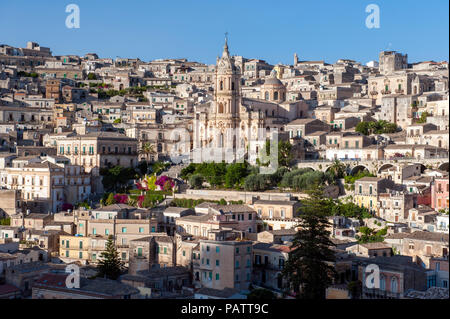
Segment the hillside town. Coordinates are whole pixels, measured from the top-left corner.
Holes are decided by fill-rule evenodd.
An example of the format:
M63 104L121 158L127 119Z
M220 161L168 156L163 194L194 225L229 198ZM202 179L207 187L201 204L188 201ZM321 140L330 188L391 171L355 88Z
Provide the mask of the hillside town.
M144 61L131 58L103 58L95 54L54 56L50 48L29 41L23 48L0 44L0 299L221 299L296 298L300 293L287 272L305 234L308 206L326 202L326 237L332 258L325 262L333 273L324 293L326 299L445 299L449 297L449 112L448 61L410 63L407 53L380 51L378 61L360 62L342 58L331 64L324 61L303 61L301 54L293 53L292 64L272 64L260 59L233 55L240 50L230 46L226 37L223 48L209 54L218 57L214 66L179 58ZM79 288L66 287L67 265L77 265L81 276ZM379 285L367 285L369 264L379 268Z

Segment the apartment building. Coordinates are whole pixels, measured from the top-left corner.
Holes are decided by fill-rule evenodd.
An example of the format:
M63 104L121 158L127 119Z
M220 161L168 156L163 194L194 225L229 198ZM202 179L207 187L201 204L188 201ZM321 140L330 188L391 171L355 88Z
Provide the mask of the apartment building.
M105 168L118 165L124 167L135 167L137 164L137 140L118 133L108 132L94 132L83 135L68 136L64 139L56 139L57 155L68 157L72 164L83 166L86 172L92 172L93 176L98 176L100 168Z
M364 177L355 181L354 201L358 206L367 208L370 212L374 214L378 214L378 208L379 196L381 193L385 193L387 188L393 188L395 183L390 180L376 177Z
M228 240L230 241L207 240L199 240L199 250L195 253L196 257L193 262L194 283L198 283L203 287L218 289L232 288L240 290L247 290L252 280L252 242L248 241Z

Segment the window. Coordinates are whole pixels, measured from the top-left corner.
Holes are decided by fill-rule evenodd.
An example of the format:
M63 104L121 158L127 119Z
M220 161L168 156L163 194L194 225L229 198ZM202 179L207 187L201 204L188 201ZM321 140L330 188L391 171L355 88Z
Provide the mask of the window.
M218 260L216 260L216 266L220 266L220 261Z
M96 234L96 228L93 228L93 231L92 231L95 236Z
M138 256L142 256L143 249L139 247L137 253L138 251Z
M92 260L95 261L96 260L96 256L98 256L94 253L93 255L92 253Z
M236 247L235 251L237 255L238 253L239 255L239 247Z
M209 264L209 259L206 259L206 264L209 265L210 263Z
M128 258L127 257L126 252L122 252L121 256L123 256L120 258L124 260Z
M239 261L236 261L235 264L235 268L239 268Z
M371 184L369 187L369 194L371 195L373 191L372 186Z
M109 235L109 229L105 229L105 235Z
M250 253L251 252L251 248L249 245L247 248L247 253Z
M70 251L66 250L65 255L67 257L69 257L69 252Z
M79 248L82 249L83 247L83 243L81 240L79 243Z
M385 289L386 291L386 281L384 276L382 275L381 274L380 283L380 290L384 291Z
M208 251L210 251L210 247L208 246L206 246L206 251L210 252Z
M391 281L391 292L396 293L398 292L398 281L396 277L393 277Z
M219 253L220 251L220 250L219 246L216 246L216 253Z
M79 252L79 258L82 259L83 257L83 252Z
M139 233L143 233L144 232L144 228L143 227L139 227Z
M167 254L167 247L164 247L164 254Z
M362 194L362 185L359 185L359 194Z
M219 280L220 276L219 277L219 273L216 273L215 279L218 280Z
M126 227L122 227L122 233L126 233L127 229Z

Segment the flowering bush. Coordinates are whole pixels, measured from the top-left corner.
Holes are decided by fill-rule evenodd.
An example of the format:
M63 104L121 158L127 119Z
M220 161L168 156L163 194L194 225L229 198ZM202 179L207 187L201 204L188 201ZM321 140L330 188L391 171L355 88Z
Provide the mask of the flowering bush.
M160 187L159 188L159 189L164 190L170 190L174 188L175 184L168 176L163 175L158 178L155 184Z
M145 175L139 182L136 182L136 185L138 189L143 190L155 190L156 188L156 184L155 184L157 179L155 175L149 176Z
M114 199L117 204L127 204L128 200L128 196L127 195L117 194L115 196L114 194Z
M138 198L137 203L138 201L138 207L142 208L143 207L143 203L145 199L145 196L144 195L140 195Z

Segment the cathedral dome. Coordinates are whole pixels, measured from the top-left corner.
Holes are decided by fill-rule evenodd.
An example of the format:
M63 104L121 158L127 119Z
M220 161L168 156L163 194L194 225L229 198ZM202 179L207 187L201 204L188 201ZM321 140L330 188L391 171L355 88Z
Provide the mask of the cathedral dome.
M265 81L263 85L265 86L280 87L284 87L284 84L277 78L277 74L276 70L272 70L272 71L269 77L265 79Z
M264 85L280 86L284 86L283 83L277 78L271 77L267 79L266 79L264 83Z

